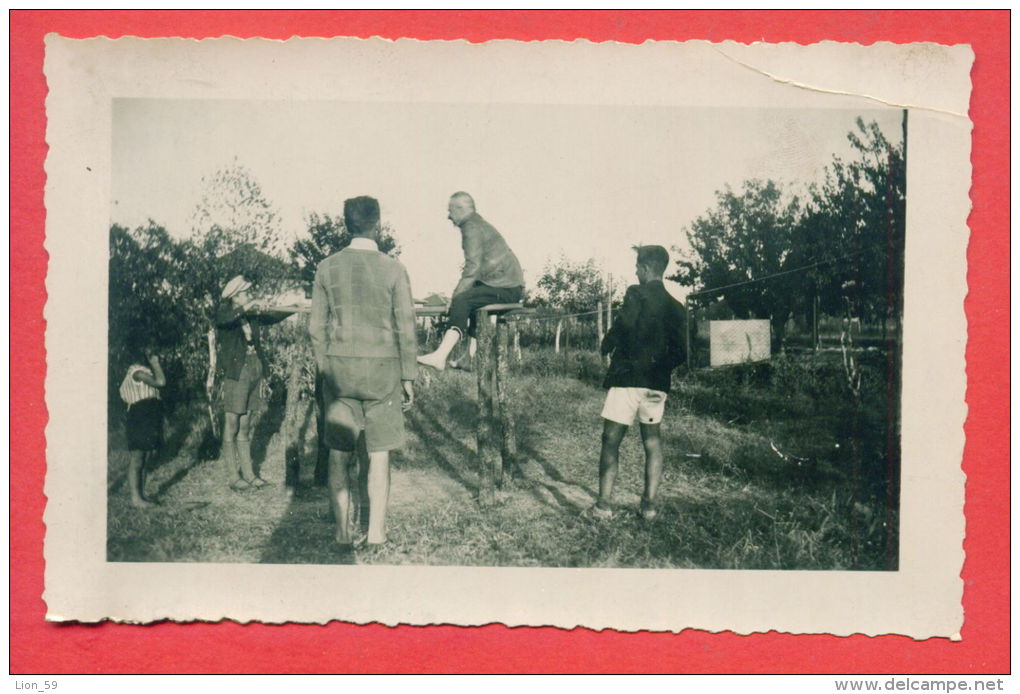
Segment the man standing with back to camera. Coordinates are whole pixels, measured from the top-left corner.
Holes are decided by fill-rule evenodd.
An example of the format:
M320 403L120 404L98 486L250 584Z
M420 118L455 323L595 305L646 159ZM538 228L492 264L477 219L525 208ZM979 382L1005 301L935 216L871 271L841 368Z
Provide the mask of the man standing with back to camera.
M657 515L655 504L663 463L660 427L673 369L685 361L686 310L664 287L662 277L669 261L668 253L662 246L652 245L635 247L637 254L636 272L639 284L628 287L621 309L601 346L602 353L612 355L603 386L609 389L602 412L603 424L599 470L599 499L587 514L598 519L613 518L611 499L619 464L619 446L631 423L637 416L645 453L645 484L639 512L644 521L652 521Z
M389 452L404 445L403 410L413 405L417 347L413 304L408 276L401 262L379 251L380 212L378 200L364 195L344 201L344 221L353 238L349 246L323 260L316 269L309 331L317 366L323 378L326 444L330 448L328 471L330 497L337 526L336 541L343 549L353 545L351 488L357 484L357 443L364 436L369 458L368 480L369 518L367 545L379 546L386 542L386 516L390 483Z
M466 192L457 192L452 195L448 205L448 219L460 229L465 260L461 278L454 290L449 311L449 327L436 351L418 358L419 363L442 371L446 368L448 356L463 336L475 334L474 313L477 309L490 304L519 303L523 295L523 273L517 258L500 233L476 212L474 199Z

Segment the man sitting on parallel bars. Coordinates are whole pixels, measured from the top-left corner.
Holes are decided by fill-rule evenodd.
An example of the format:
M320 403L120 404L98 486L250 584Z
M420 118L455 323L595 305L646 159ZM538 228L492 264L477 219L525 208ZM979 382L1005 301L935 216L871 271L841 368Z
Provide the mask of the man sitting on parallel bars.
M476 212L474 199L464 191L452 195L448 205L448 219L460 229L465 260L461 279L454 290L449 311L449 327L436 351L418 358L418 363L442 371L446 368L448 356L464 334L474 335L474 312L485 305L520 302L523 295L523 273L518 260L499 232Z

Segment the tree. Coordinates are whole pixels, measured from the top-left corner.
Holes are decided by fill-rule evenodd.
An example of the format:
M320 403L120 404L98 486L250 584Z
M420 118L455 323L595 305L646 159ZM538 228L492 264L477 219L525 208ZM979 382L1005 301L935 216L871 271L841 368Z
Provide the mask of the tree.
M260 251L274 256L283 251L279 216L266 199L259 184L247 168L240 164L236 158L231 164L218 170L211 176L202 178L203 193L191 216L192 238L211 237L217 248L224 246L223 253L235 246L247 244Z
M739 318L770 318L774 335L780 340L793 306L796 279L780 274L794 267L797 257L793 250L794 233L801 216L801 202L795 197L787 199L773 181L750 180L745 182L739 194L728 187L716 194L716 207L693 221L687 232L691 253L679 255L677 274L671 277L680 283L706 292L705 300L722 298Z
M903 145L892 147L875 122L867 124L858 117L855 131L848 132L848 139L859 156L847 162L837 157L827 171L824 183L814 188L808 208L796 239L797 245L805 259L815 259L824 263L808 275L817 292L822 310L832 315L840 315L847 300L853 312L865 318L880 319L899 316L903 284L903 252L905 232L905 162Z
M250 173L236 161L204 180L205 188L192 216L192 235L183 241L173 240L162 226L152 221L131 231L115 224L110 230L109 337L111 380L117 379L129 356L128 342L141 342L155 349L163 359L168 376L169 388L180 393L195 389L204 381L208 363L207 332L211 326L211 317L224 283L239 273L258 283L263 290L272 291L292 274L292 268L276 255L280 236L279 219Z
M857 156L847 161L835 156L823 183L812 187L804 204L796 197L784 194L774 182L746 181L738 194L728 188L718 192L716 206L690 224L687 230L690 252L679 251L678 273L671 278L703 292L702 300L723 299L737 317L770 317L775 335L781 341L785 324L794 309L808 315L816 297L823 312L841 316L849 304L855 315L867 318L898 316L902 305L903 242L905 230L905 159L903 146L892 147L875 122L866 124L860 117L847 137Z
M192 215L192 230L188 250L193 259L192 274L189 284L194 298L201 306L209 317L219 299L221 288L231 277L240 274L252 281L263 291L272 292L292 274L290 267L281 259L282 243L279 216L265 197L259 184L247 169L235 159L231 164L218 170L210 178L203 177L204 191Z
M537 282L537 291L533 298L538 305L560 309L568 313L576 313L594 310L598 301L604 301L608 286L604 272L593 259L582 262L572 262L562 255L558 260L546 265L540 278Z
M346 227L342 216L321 215L313 212L307 216L308 238L298 238L289 250L290 258L298 276L307 283L313 282L317 265L328 256L348 246L352 237ZM378 242L380 251L395 257L401 252L392 229L388 224L383 224Z
M168 372L169 392L180 393L188 382L198 378L202 367L196 347L201 341L202 321L194 320L200 313L192 288L194 258L187 244L175 241L162 226L151 220L147 224L132 231L115 224L110 230L109 293L108 310L110 379L118 383L132 358L130 343L140 344L158 352Z

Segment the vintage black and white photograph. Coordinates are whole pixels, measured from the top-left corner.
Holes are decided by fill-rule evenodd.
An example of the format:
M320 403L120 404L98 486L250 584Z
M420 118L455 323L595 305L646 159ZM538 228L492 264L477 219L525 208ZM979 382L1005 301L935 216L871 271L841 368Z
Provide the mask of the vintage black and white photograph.
M967 52L899 47L533 44L348 41L124 41L51 41L50 278L49 320L51 429L47 550L53 618L323 620L581 625L622 628L715 628L953 635L958 625L962 528L962 345L968 176ZM79 549L93 558L75 583L66 567ZM89 367L79 378L60 350L85 353ZM78 480L89 500L60 506ZM369 586L339 601L329 585ZM102 136L77 138L85 123Z
M112 561L430 564L488 566L896 570L899 460L898 418L908 111L895 109L690 108L121 99L114 102L110 244L107 557Z

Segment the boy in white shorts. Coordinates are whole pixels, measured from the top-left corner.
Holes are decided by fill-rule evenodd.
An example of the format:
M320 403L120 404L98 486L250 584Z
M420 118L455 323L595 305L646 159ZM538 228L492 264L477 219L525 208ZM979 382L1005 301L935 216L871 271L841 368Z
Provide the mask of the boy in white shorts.
M670 258L662 246L636 247L638 284L628 287L621 310L602 343L602 353L613 355L603 386L609 389L601 415L604 419L599 470L599 499L589 512L594 518L610 518L613 514L611 499L618 468L620 443L634 419L638 418L645 454L645 484L640 509L641 518L651 521L656 515L655 503L663 462L660 427L673 369L685 361L686 310L665 289L661 279Z

